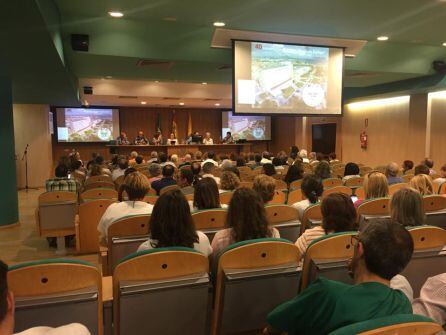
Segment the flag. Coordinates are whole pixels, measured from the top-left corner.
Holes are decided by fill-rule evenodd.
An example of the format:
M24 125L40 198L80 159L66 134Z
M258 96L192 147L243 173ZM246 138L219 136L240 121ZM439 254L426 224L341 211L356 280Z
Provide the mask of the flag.
M175 110L173 110L172 115L172 125L171 134L172 132L175 136L176 139L177 137L177 130L176 115Z
M158 113L157 116L156 127L156 131L160 133L161 133L161 120L160 113Z
M188 113L188 126L187 135L188 137L191 133L192 135L193 130L192 132L192 120L190 110Z

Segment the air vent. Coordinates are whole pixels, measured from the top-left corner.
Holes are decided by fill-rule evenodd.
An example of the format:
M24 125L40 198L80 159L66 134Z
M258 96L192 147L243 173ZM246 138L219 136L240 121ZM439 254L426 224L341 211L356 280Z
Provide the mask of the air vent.
M206 98L206 99L203 100L205 101L220 101L221 99L210 98Z
M139 67L150 67L165 68L169 69L176 63L169 61L154 60L148 59L141 59L139 60L138 60L136 65Z
M161 99L166 100L180 100L180 98L174 97L164 97Z
M119 99L138 99L138 97L136 96L119 96Z
M216 69L221 70L225 70L232 69L232 65L230 64L224 64L220 66Z

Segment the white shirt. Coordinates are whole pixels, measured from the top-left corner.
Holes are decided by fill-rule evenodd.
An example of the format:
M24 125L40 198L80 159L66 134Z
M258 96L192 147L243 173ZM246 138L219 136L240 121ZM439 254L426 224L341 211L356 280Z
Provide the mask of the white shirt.
M114 170L113 169L112 176L112 180L115 181L119 177L124 175L125 173L125 168L124 170L119 168L118 168Z
M213 176L215 175L209 174L203 174L202 178L212 178L216 181L217 185L220 185L220 178L218 177Z
M265 158L261 158L263 159L259 162L262 164L272 163L272 161Z
M123 202L111 204L107 209L103 215L98 225L98 231L100 232L101 238L107 239L107 232L109 227L112 223L121 218L125 217L129 215L140 215L151 214L153 209L153 205L147 203L142 201L123 201Z
M212 249L208 238L204 233L200 231L196 231L197 234L199 239L198 243L194 243L194 249L205 255L206 257L210 255L212 253ZM154 249L153 245L155 245L156 247L157 242L156 240L150 239L149 240L143 243L139 246L138 251L149 250Z
M176 139L167 139L167 145L176 145L178 144L178 140Z
M207 159L201 163L202 168L204 165L204 164L209 163L209 162L214 164L214 166L218 167L218 162L212 159Z
M193 201L189 200L188 202L190 209L191 213L199 211L199 209L195 207L194 208ZM228 207L228 205L226 204L221 204L221 208L223 209L227 209Z
M77 323L74 323L55 328L47 327L34 327L19 333L16 333L16 335L90 335L90 333L86 327L81 324Z
M412 303L414 299L413 296L413 290L410 284L406 278L404 276L400 275L395 275L390 281L390 287L393 289L399 290L403 292L411 303Z
M161 163L160 166L163 167L167 165L170 165L176 168L176 167L175 163L174 163L170 161L166 161L168 162Z
M204 138L203 140L203 144L206 145L213 145L213 139L211 138L208 139Z
M297 209L299 213L299 217L302 222L302 220L304 211L309 207L311 203L310 202L308 199L305 199L296 203L292 204L292 208L293 207Z
M305 163L309 163L310 162L308 158L302 158L302 162Z

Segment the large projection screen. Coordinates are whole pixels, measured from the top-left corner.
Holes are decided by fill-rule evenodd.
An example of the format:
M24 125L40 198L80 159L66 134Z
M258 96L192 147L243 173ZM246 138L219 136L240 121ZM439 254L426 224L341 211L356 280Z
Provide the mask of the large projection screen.
M269 42L243 41L233 40L234 64L233 89L233 108L234 114L263 114L326 115L342 115L342 87L344 50L340 48L273 43Z

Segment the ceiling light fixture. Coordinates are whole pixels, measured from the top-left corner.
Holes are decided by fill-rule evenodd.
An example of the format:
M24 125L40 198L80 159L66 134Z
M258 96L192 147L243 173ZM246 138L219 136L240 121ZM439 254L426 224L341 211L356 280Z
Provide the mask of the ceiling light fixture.
M148 103L145 101L141 101L142 106L143 105L146 105Z
M202 82L202 85L207 85L207 82Z
M442 43L443 44L441 45L446 47L446 42Z
M125 15L121 12L117 11L109 11L108 13L111 17L116 18L121 18Z
M214 22L213 25L216 27L224 27L225 25L225 23L220 21L216 21L218 22Z
M106 76L105 75L105 79L112 79L112 76L108 76L110 75Z
M345 54L343 55L347 58L354 58L357 56L353 54Z
M389 37L387 36L381 36L377 37L377 40L380 41L385 41L389 40Z
M184 106L186 104L184 102L180 102L179 104L180 106Z
M159 81L157 80L155 80L155 83L159 83Z
M220 103L215 103L215 106L218 106L216 107L220 106Z

